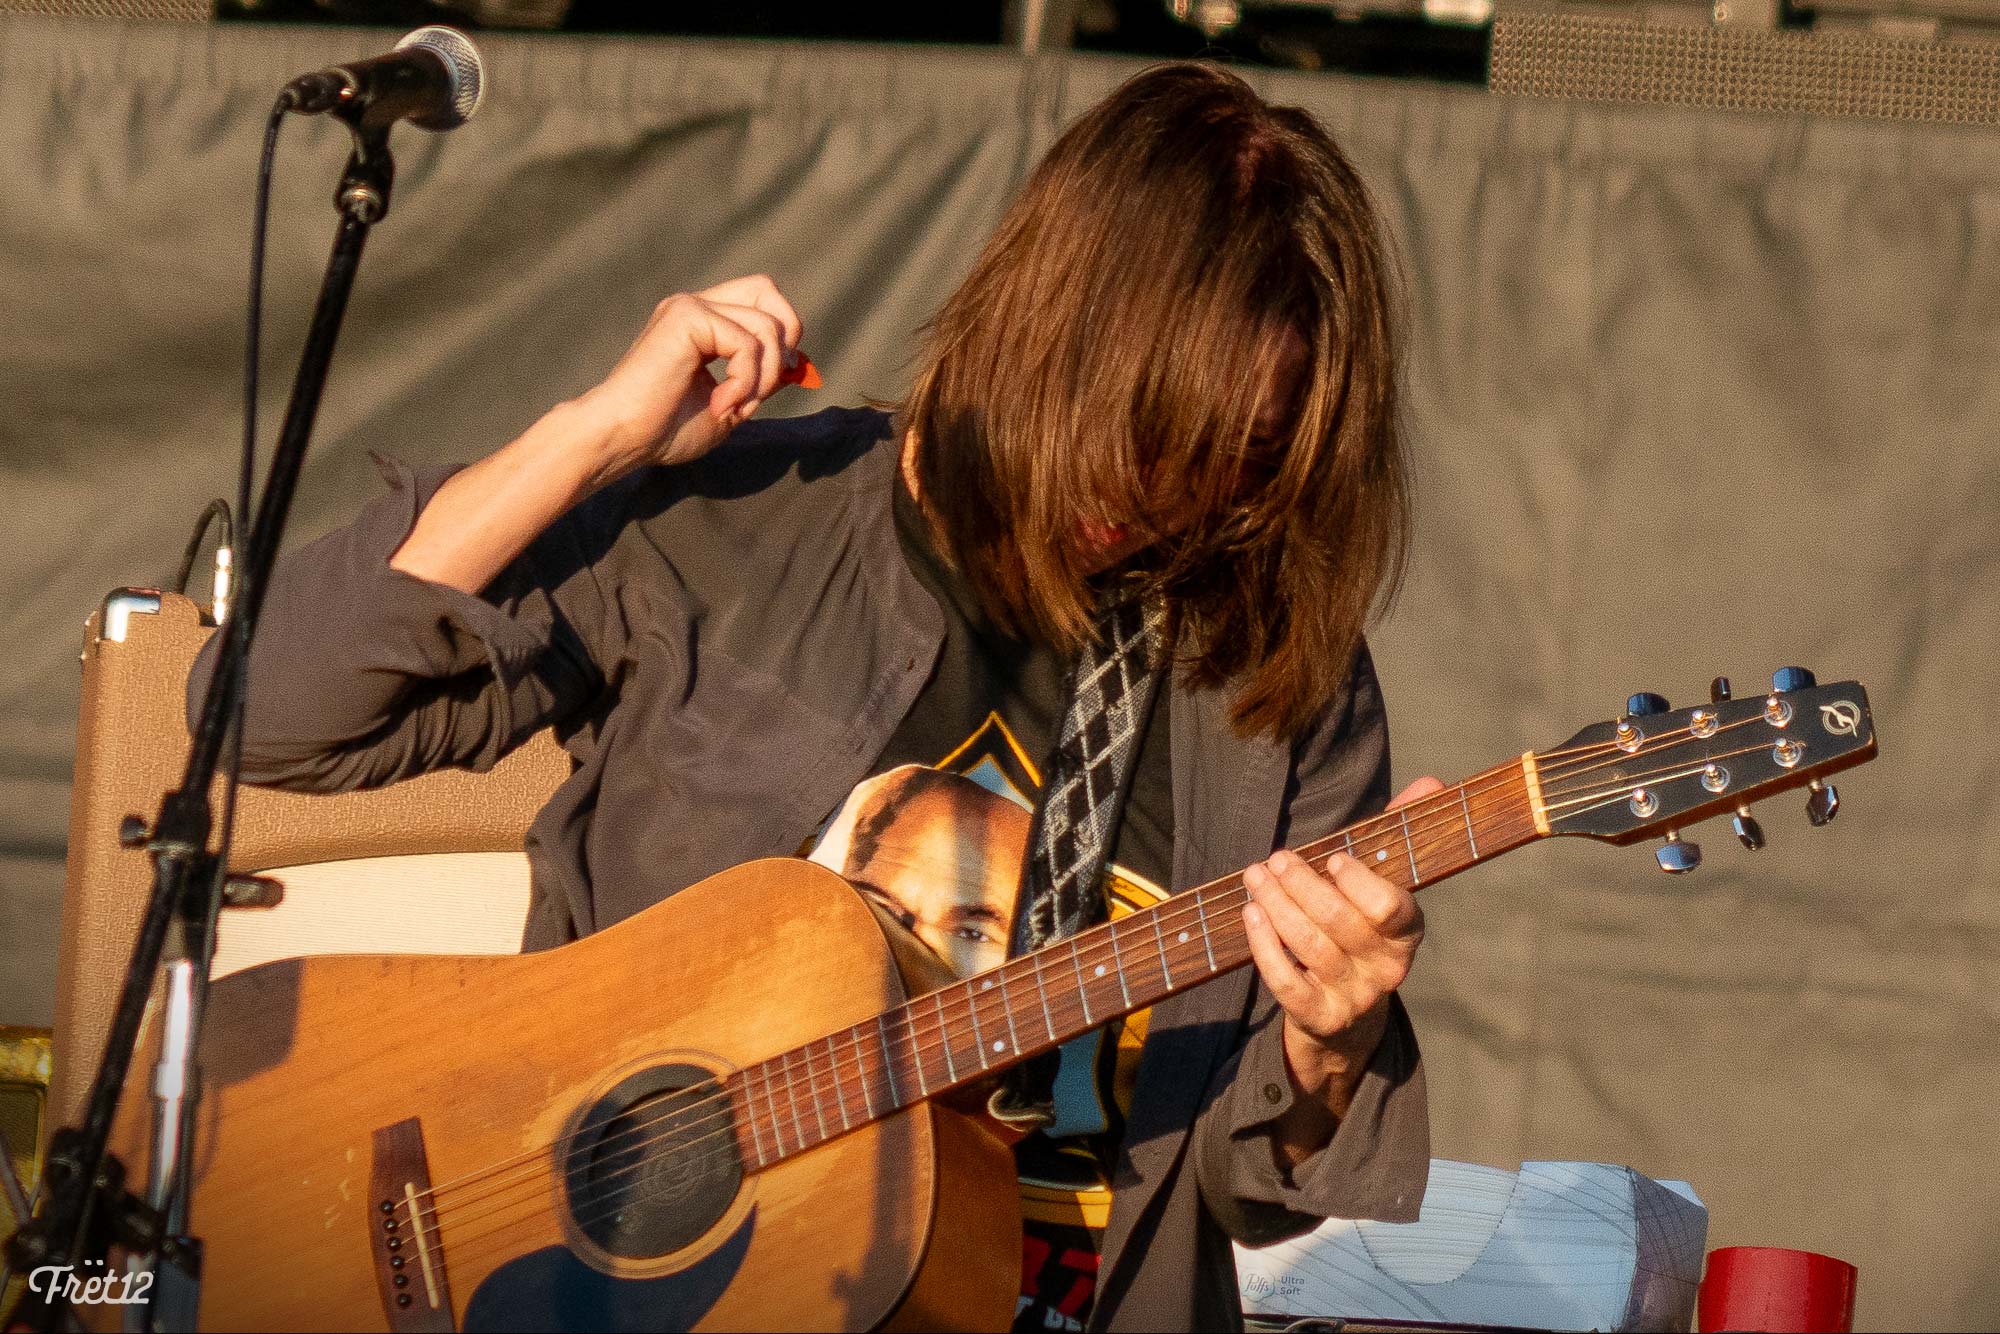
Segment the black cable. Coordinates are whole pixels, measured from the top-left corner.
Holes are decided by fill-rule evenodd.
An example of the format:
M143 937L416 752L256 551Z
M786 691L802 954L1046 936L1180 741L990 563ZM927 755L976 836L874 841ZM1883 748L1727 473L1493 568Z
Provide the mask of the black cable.
M234 520L228 503L219 497L210 501L199 517L187 543L173 586L175 593L185 594L197 554L210 527L219 516L222 527L221 545L233 548L235 543Z
M278 133L290 104L290 96L282 94L272 109L265 133L259 171L251 246L244 377L244 430L236 508L246 528L244 536L247 545L249 527L254 521L250 504L256 454L256 436L263 272L271 186Z
M290 92L280 95L269 114L260 161L251 246L244 375L244 425L238 489L238 510L245 528L244 543L247 547L254 518L250 506L256 456L257 411L263 277L271 186L278 133L291 106ZM223 850L223 861L218 863L217 875L227 877L226 853L231 846L242 763L247 666L236 676L227 750L218 846ZM205 983L208 960L204 959L196 975ZM209 930L211 952L214 924L211 920Z
M243 545L248 547L255 520L250 501L255 469L263 277L271 186L278 133L292 104L289 91L274 103L265 131L259 167L250 255L250 276L246 318L243 433L236 507L244 526ZM220 851L207 901L214 908L220 908L222 881L226 881L241 776L248 663L234 678L223 770L224 779L217 845ZM195 961L196 1012L204 1011L209 966L213 956L216 914L210 910L202 937L209 956ZM186 1200L186 1176L193 1154L183 1153L179 1167L183 1177L169 1194L174 1201ZM192 1102L183 1107L182 1145L193 1144ZM166 1224L175 1231L185 1226L185 1219L169 1218ZM237 600L240 604L244 590L239 587Z
M244 410L242 448L237 495L237 512L244 526L243 545L248 546L255 517L250 502L255 470L263 278L271 190L277 137L293 101L289 90L276 100L268 118L260 159L251 244L244 372ZM236 722L226 766L220 845L227 849L232 834L236 792L241 765L245 673L238 673L231 711Z
M271 189L277 138L292 101L289 91L278 98L271 111L264 136L254 210L246 326L243 436L236 509L245 527L243 541L247 547L253 518L251 495L255 468L263 276ZM244 673L238 674L232 709L234 728L225 769L224 803L220 829L220 845L226 850L230 845L241 766L244 699Z

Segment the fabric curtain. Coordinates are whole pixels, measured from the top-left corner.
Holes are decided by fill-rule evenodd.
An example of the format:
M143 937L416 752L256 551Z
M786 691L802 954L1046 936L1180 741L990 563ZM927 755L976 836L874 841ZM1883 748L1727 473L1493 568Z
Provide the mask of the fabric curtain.
M1760 810L1771 847L1752 855L1711 823L1701 870L1669 880L1644 849L1548 842L1424 893L1431 934L1407 993L1431 1066L1438 1155L1509 1166L1533 1158L1605 1160L1691 1181L1712 1209L1711 1241L1822 1249L1858 1264L1864 1326L1990 1327L2000 1119L2000 822L1993 648L2000 640L2000 135L1965 128L1526 102L1428 84L1247 70L1269 97L1310 107L1354 156L1394 232L1408 279L1408 428L1420 486L1410 579L1374 640L1390 705L1399 783L1426 771L1452 779L1615 714L1642 688L1694 703L1717 673L1751 692L1787 662L1869 687L1884 754L1843 781L1840 820L1812 831L1792 796ZM1134 60L921 47L486 35L490 93L474 121L446 135L399 128L394 205L367 248L290 532L295 543L338 523L379 486L370 449L420 463L477 457L604 372L661 297L747 271L772 273L800 307L827 388L775 399L779 412L899 394L924 320L956 282L1037 156L1066 122L1139 66ZM258 140L273 94L292 74L387 48L393 32L9 18L0 33L0 703L0 1022L49 1019L82 620L110 588L167 580L200 506L235 489L247 248ZM288 123L274 193L264 359L266 440L275 427L335 221L329 197L347 147L336 125Z

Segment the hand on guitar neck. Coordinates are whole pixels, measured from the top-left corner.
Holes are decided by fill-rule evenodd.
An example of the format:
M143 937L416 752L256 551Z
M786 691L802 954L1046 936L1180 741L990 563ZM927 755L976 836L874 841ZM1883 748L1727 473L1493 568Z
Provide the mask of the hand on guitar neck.
M1329 1142L1387 1027L1389 998L1407 976L1424 935L1424 917L1412 890L1397 886L1349 855L1333 854L1322 873L1291 850L1280 850L1242 874L1251 901L1243 909L1244 929L1258 974L1284 1011L1284 1049L1295 1100L1276 1124L1274 1149L1281 1171L1294 1168ZM1444 790L1443 782L1428 775L1409 785L1387 805L1392 810Z

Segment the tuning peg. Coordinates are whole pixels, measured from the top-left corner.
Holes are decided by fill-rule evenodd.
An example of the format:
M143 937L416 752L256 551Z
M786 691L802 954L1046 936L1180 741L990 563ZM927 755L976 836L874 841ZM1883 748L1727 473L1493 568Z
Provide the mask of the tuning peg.
M1772 688L1775 693L1783 693L1799 689L1813 688L1816 684L1816 678L1813 672L1803 667L1787 666L1778 669L1773 673Z
M1834 786L1814 779L1809 785L1810 793L1807 804L1808 821L1816 827L1831 823L1839 808L1839 797Z
M1676 874L1686 873L1696 868L1701 863L1701 851L1699 845L1681 838L1676 830L1669 828L1667 832L1667 841L1656 853L1656 860L1663 871Z
M1760 824L1753 816L1749 806L1746 804L1738 807L1735 815L1732 820L1732 829L1744 847L1752 851L1760 850L1765 846L1766 840Z
M1626 713L1631 716L1643 716L1667 712L1671 706L1663 696L1649 692L1642 692L1629 697L1626 706Z
M134 813L125 815L120 822L117 833L117 840L121 847L132 849L144 847L152 836L150 826L143 816Z
M1731 697L1731 687L1729 679L1725 676L1718 676L1711 681L1710 692L1711 702L1718 703L1728 701Z

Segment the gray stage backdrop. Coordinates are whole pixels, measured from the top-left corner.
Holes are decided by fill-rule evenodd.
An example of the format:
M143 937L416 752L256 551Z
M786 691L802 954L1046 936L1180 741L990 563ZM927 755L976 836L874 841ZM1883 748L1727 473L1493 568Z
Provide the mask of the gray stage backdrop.
M1411 284L1410 418L1421 489L1413 578L1375 640L1391 704L1399 778L1461 775L1610 715L1639 688L1688 702L1719 672L1753 689L1784 662L1869 685L1884 755L1846 779L1839 822L1812 831L1795 796L1761 811L1772 845L1754 856L1709 825L1707 866L1669 880L1646 851L1564 841L1525 851L1425 894L1432 934L1408 991L1432 1072L1437 1152L1477 1162L1600 1159L1692 1181L1712 1208L1711 1241L1822 1249L1859 1264L1864 1326L1966 1328L2000 1325L2000 1154L2000 806L1994 649L2000 642L2000 135L1962 129L1502 101L1467 88L1254 72L1268 94L1315 110L1356 157L1402 247ZM295 541L335 525L378 486L367 448L425 461L473 458L606 369L660 296L749 270L774 273L801 307L828 387L773 404L790 411L900 392L917 326L952 286L1032 162L1060 127L1136 64L973 50L488 37L492 91L475 121L445 137L399 130L396 208L370 245L297 509ZM234 485L246 247L258 133L272 94L290 74L383 48L389 32L155 27L5 18L0 30L0 882L0 1021L49 1020L81 620L109 587L167 579L196 508ZM345 146L327 124L290 124L275 194L266 372L273 423L334 224L328 198Z

